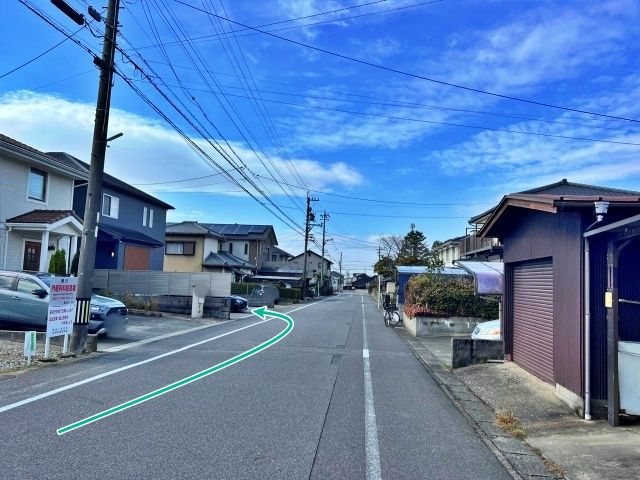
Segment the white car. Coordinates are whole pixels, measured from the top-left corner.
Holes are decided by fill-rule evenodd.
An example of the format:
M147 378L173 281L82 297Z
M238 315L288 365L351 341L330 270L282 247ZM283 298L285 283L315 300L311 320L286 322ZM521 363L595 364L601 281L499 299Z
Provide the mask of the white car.
M501 340L501 327L500 320L496 319L478 324L473 331L471 338L474 340L488 340L497 341Z

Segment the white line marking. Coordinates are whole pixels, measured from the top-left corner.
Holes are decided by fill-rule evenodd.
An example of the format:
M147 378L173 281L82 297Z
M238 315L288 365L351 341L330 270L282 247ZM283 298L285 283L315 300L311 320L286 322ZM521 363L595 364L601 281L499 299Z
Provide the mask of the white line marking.
M206 343L232 334L273 320L275 318L269 318L207 339L155 356L145 360L111 370L83 380L52 390L33 396L17 402L0 407L0 413L11 410L16 408L48 397L92 382L157 360L173 355ZM300 307L283 313L289 314L321 303L332 297Z
M362 316L363 338L364 387L365 401L365 446L366 476L367 480L382 480L381 471L379 445L378 439L376 419L375 407L368 346L365 321L364 298L362 296Z
M113 346L102 349L99 349L100 352L111 353L125 350L161 340L190 333L204 329L213 327L227 323L232 320L221 322L214 324L204 325L190 328L142 340ZM249 318L249 316L237 318L240 319Z

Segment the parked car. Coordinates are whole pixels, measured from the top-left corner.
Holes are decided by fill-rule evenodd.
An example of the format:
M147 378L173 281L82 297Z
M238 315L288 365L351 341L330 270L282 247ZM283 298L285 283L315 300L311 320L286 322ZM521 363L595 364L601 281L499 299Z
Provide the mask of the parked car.
M474 340L488 340L497 341L501 340L501 327L500 320L496 319L478 324L473 331L471 337Z
M47 321L49 288L53 275L45 273L30 273L0 270L0 322L12 327L29 328L40 330L45 330ZM89 333L96 334L119 334L126 329L128 321L128 308L121 302L111 298L98 295L91 295Z
M238 296L230 296L230 312L235 313L242 312L246 310L248 306L248 302L245 298Z
M280 296L278 288L275 285L264 284L256 287L252 290L251 295L258 297L260 297L261 302L267 305L272 306L279 303Z

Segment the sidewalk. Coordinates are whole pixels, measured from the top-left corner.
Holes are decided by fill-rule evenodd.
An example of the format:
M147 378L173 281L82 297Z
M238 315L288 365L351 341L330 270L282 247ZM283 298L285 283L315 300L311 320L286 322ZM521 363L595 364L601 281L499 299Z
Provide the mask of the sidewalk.
M564 473L564 477L571 480L625 480L640 477L640 422L615 428L609 426L605 420L584 421L555 396L553 387L518 367L511 362L482 364L449 371L450 357L450 337L411 337L402 329L397 330L409 345L417 357L426 357L427 361L422 362L432 376L444 378L443 388L456 391L463 399L460 406L472 417L480 417L471 410L482 404L491 414L491 421L495 427L496 414L501 420L510 419L517 424L516 436L524 440L522 444L545 459L551 477ZM514 456L507 451L502 451L523 478L539 478L540 472L531 475L531 471L520 469Z

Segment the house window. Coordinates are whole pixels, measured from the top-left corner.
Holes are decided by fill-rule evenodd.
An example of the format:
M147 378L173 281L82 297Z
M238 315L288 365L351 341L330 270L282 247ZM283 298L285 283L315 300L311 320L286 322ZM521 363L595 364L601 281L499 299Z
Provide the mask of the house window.
M277 262L278 260L278 256L274 254L273 256L272 254L272 258L271 258L273 262Z
M191 255L191 256L195 254L195 242L166 242L165 249L166 255Z
M248 243L245 243L244 246L244 254L246 255L248 254L248 250L249 246Z
M119 210L119 198L110 195L104 194L103 193L102 211L102 215L108 217L117 219Z
M146 207L143 207L143 218L142 225L146 227L147 226L150 228L154 227L153 226L153 209L150 209Z
M229 245L229 253L232 254L233 254L233 243L230 242Z
M46 172L33 168L31 168L29 172L28 179L28 198L30 199L44 202L46 197Z

